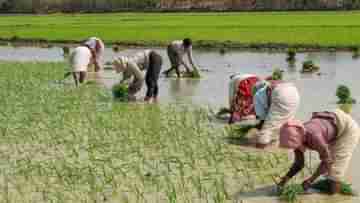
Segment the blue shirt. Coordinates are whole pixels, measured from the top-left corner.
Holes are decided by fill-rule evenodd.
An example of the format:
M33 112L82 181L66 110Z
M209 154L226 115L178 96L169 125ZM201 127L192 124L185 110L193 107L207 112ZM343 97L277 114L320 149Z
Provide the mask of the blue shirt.
M265 86L256 91L254 98L254 103L256 115L260 120L265 120L267 116L269 108L268 104L269 104L268 100L269 100L267 93L267 87Z

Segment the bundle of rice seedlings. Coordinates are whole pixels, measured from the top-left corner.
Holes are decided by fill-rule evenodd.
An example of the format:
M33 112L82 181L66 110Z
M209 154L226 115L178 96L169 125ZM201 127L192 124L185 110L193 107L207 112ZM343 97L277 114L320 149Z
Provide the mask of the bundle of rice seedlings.
M315 65L313 61L309 60L307 62L306 60L303 64L302 71L300 72L305 73L312 73L316 72L320 70L320 67Z
M287 52L287 59L285 59L289 62L292 62L296 60L296 49L289 49Z
M304 190L301 184L293 184L286 186L281 189L279 193L280 197L281 200L292 203L296 202L298 200L298 196L303 193L304 193Z
M277 68L277 69L274 70L271 77L273 81L274 80L282 80L283 78L283 71L282 70Z
M340 109L347 113L351 113L352 109L352 105L356 103L356 100L352 98L350 89L346 86L344 85L339 85L336 91L336 96L337 96L339 100L337 103L338 104Z
M311 186L312 188L318 190L323 193L329 193L330 191L330 185L331 181L328 179L323 179L318 181ZM343 182L341 182L341 188L340 193L344 195L348 195L352 196L356 195L350 184Z
M117 84L112 87L112 93L114 97L114 98L118 99L122 101L127 101L128 97L128 85L120 83Z

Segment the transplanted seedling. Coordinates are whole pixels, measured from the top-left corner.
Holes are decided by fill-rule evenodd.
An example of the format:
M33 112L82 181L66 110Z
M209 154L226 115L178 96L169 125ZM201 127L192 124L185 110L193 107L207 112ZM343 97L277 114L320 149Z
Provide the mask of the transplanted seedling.
M296 49L289 49L287 52L287 56L286 60L289 62L293 62L296 61Z
M273 79L271 80L282 80L283 78L283 71L281 69L277 68L273 71L271 78Z
M121 101L126 101L128 98L128 86L125 84L120 83L115 85L112 88L112 93L114 97L115 98L120 100Z
M280 199L285 201L288 202L293 203L297 201L300 194L304 193L304 189L303 189L302 185L298 184L292 184L287 186L286 186L280 189L279 193Z
M315 63L311 60L309 60L304 62L303 61L303 66L301 72L304 73L314 73L320 70L320 67L314 64Z
M341 85L337 87L336 95L338 98L339 99L337 103L338 103L340 110L341 108L344 112L349 113L352 111L352 106L355 102L356 104L356 100L351 97L351 93L350 89L346 86L345 85Z
M359 58L360 54L360 50L359 47L354 47L352 48L353 56L351 56L355 59Z
M312 185L312 188L318 190L323 193L330 193L330 182L332 182L328 179L323 179L318 181ZM356 196L356 194L353 189L352 190L351 184L345 183L346 182L341 182L341 186L340 193L344 195Z

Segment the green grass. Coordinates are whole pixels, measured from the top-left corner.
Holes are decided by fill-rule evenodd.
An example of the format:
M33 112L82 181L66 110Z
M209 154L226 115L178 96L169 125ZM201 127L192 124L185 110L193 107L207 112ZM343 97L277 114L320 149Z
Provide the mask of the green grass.
M0 199L6 202L79 202L130 202L223 202L239 191L251 190L255 186L271 182L273 176L279 176L291 164L286 154L278 153L244 151L240 147L226 144L224 138L228 136L223 128L213 125L208 119L208 112L198 107L173 105L159 106L115 102L110 91L95 85L83 85L76 89L73 84L59 83L65 72L66 63L14 63L0 62L0 84L3 89L0 93L0 175Z
M79 41L91 36L97 36L109 42L135 43L149 45L153 44L162 45L172 40L190 37L199 43L206 44L210 42L236 44L251 44L282 43L290 45L348 46L358 46L360 42L360 12L344 12L290 12L218 13L128 13L106 14L87 14L65 15L61 14L47 15L0 16L0 37L9 39L15 37L23 39L43 39L53 41Z

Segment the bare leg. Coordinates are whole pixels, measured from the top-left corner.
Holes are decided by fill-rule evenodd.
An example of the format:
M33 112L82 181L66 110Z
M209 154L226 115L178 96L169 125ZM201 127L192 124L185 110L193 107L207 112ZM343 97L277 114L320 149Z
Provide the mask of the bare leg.
M79 80L80 84L84 83L84 82L86 78L86 72L80 72L80 75Z
M78 87L78 82L77 73L75 72L72 73L76 87Z

